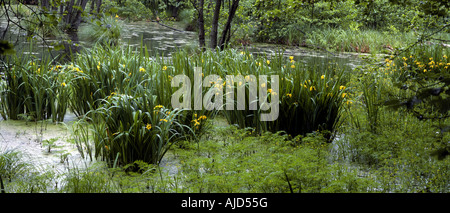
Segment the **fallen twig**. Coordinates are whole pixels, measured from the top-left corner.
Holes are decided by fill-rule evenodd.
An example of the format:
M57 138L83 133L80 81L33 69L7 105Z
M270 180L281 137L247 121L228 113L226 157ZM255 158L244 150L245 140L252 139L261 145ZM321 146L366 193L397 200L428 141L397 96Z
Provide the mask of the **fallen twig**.
M181 30L168 26L163 24L158 21L151 20L153 21L151 22L155 22L160 25L173 30L180 32L186 33L186 31Z

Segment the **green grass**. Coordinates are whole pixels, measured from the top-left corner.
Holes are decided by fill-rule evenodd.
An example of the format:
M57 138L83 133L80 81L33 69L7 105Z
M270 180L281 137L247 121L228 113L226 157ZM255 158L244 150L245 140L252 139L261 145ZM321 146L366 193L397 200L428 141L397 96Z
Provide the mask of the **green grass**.
M394 49L405 47L412 42L417 41L417 36L412 32L399 33L383 32L376 30L358 30L356 31L348 29L348 30L328 28L328 29L315 30L308 34L305 40L307 44L316 45L331 51L344 52L375 53L389 53Z
M9 182L16 177L21 175L21 174L25 173L29 164L23 162L21 154L23 154L18 151L13 149L7 149L3 147L0 148L2 148L0 154L0 178L1 186L4 187L4 186L7 181ZM3 191L4 189L5 188L0 189Z
M58 122L63 120L67 109L68 92L65 86L65 78L60 71L61 66L53 65L51 61L47 59L39 60L35 60L26 56L14 56L8 63L5 73L5 80L1 94L2 103L0 108L2 112L1 114L4 119L12 119L16 120L24 116L32 119L30 120L40 120L51 119Z

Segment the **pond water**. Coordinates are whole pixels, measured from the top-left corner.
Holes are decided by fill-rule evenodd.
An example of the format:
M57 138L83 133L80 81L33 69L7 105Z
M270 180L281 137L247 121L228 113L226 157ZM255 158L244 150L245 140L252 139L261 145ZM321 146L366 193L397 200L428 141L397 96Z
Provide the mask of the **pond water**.
M133 47L138 51L141 46L146 46L150 56L165 56L170 57L171 53L180 48L196 48L198 45L197 33L195 32L171 29L155 22L143 21L127 23L124 22L123 29L120 40L122 45ZM305 63L310 60L326 63L333 61L353 67L361 64L360 54L342 53L331 53L320 50L313 50L305 48L280 46L278 45L254 43L247 47L235 47L241 49L246 49L256 55L261 54L269 55L274 54L278 51L282 50L286 56L294 56L296 61ZM60 39L52 38L47 38L45 42L36 37L33 39L27 39L26 33L16 27L12 27L7 34L6 39L15 41L15 46L16 52L34 56L40 58L47 53L48 47L52 48L60 42ZM81 47L91 47L94 43L81 40L78 42ZM6 20L0 17L0 26L6 26ZM52 57L62 52L52 50ZM183 29L175 24L174 29ZM79 27L81 28L87 25L86 22Z
M180 48L189 47L194 47L198 46L197 38L197 34L195 32L185 31L179 31L168 28L158 24L154 22L146 22L142 21L126 24L124 28L123 34L121 40L124 45L128 45L132 47L140 47L141 45L146 46L149 52L149 55L159 55L170 56L172 52L173 52Z
M271 44L261 44L257 43L243 49L247 50L252 53L256 55L273 55L282 52L285 57L294 56L294 60L297 62L307 63L311 61L315 63L322 63L326 64L333 63L337 63L340 65L346 66L351 69L357 66L363 65L365 63L360 59L361 54L349 53L333 53L325 51L319 50L314 50L306 48L300 47L293 47L283 46Z

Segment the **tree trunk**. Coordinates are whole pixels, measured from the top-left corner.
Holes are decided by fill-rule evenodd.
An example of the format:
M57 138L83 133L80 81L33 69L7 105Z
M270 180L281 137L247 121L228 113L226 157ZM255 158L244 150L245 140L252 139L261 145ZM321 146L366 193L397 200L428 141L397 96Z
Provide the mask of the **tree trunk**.
M65 45L65 52L73 54L79 51L78 44L77 46L78 41L78 37L77 32L78 32L78 28L81 22L81 16L83 11L85 10L88 0L78 0L75 4L75 0L71 0L71 1L67 3L64 9L64 13L63 20L66 25L66 33L68 34L69 38L72 42L70 43L65 42L64 47Z
M220 13L221 6L222 0L216 0L215 10L214 11L212 23L212 27L210 37L210 47L211 49L215 49L217 46L218 29L218 25Z
M66 14L63 19L66 24L68 25L68 31L77 31L79 26L81 22L81 17L82 13L85 9L88 0L78 0L75 4L75 0L71 0L68 4L65 9ZM75 8L74 5L76 6Z
M41 0L41 8L46 10L47 12L50 8L49 7L50 5L49 0Z
M204 21L203 8L204 4L204 0L199 0L198 11L198 18L199 36L199 45L204 51L205 45L205 38Z
M0 189L1 193L5 193L5 191L3 181L1 175L0 176Z
M97 1L96 0L92 0L91 3L90 7L90 11L89 11L91 15L93 13L95 6L95 5Z
M102 0L97 0L97 14L100 14L101 10Z
M309 3L311 7L311 18L310 27L314 25L315 21L314 22L315 3L317 3L317 0L311 0Z
M69 2L65 2L66 6L65 4L64 8L60 8L62 9L61 13L63 16L62 20L63 20L66 25L70 25L72 17L73 17L72 13L73 7L75 3L75 0L70 0ZM66 26L69 27L71 26Z
M166 1L167 8L166 10L170 12L171 17L176 18L178 17L179 9L179 2L180 4L181 0L176 0L174 4L173 6L173 4L169 4L169 3L170 2Z
M64 13L64 5L67 3L60 3L60 8L59 15L62 17Z
M222 50L226 47L225 46L227 39L229 42L229 38L226 37L231 37L231 35L229 33L231 29L231 23L235 15L237 9L239 5L239 1L241 0L233 0L230 10L226 25L225 26L224 30L223 30L219 45L221 50Z

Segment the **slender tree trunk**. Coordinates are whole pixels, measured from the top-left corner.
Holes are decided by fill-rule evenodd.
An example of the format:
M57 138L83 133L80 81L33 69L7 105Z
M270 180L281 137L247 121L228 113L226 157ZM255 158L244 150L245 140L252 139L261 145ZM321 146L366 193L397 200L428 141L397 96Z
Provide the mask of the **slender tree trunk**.
M235 15L237 9L239 5L239 1L241 0L233 0L230 10L229 14L224 30L223 30L219 45L221 50L225 49L226 41L230 39L226 37L230 36L230 34L229 33L231 29L231 23Z
M101 10L102 0L97 0L97 14L100 14Z
M220 13L221 6L222 0L216 0L215 10L214 11L212 23L212 27L210 37L210 47L211 49L215 49L217 46L218 29L218 25Z
M205 45L205 38L204 21L203 8L204 4L204 0L199 0L198 11L198 18L199 36L199 45L204 51Z
M63 14L63 21L68 25L70 25L72 17L73 17L72 13L73 7L75 3L75 0L70 0L69 2L65 2L66 5L62 9L61 14Z
M50 6L49 0L41 0L41 8L47 10L48 11L50 9L49 4Z
M75 0L71 0L68 4L65 9L66 14L63 19L64 21L68 26L68 31L77 31L79 26L81 22L81 17L82 13L85 9L88 0L78 0L75 5Z
M59 14L62 18L64 11L64 5L67 3L60 3L60 9L59 7L60 12L59 10Z
M78 45L75 44L78 43L78 28L81 22L81 16L86 7L86 5L89 0L78 0L75 4L75 0L72 0L66 4L64 12L63 20L66 25L66 32L72 42L73 43L66 43L64 44L65 48L65 51L69 53L75 53L79 51Z
M3 181L1 175L0 176L0 189L1 193L5 193L5 191Z
M51 3L50 7L52 11L57 11L58 9L57 5L62 3L59 3L54 0L52 0Z
M171 17L176 18L178 17L179 9L179 3L183 0L176 0L174 4L176 5L170 4L169 5L169 1L166 1L167 8L166 10L170 12Z
M95 8L95 3L96 5L97 0L92 0L91 3L89 12L92 14Z
M311 25L313 25L314 21L314 14L315 2L316 4L315 0L312 0L311 3Z

